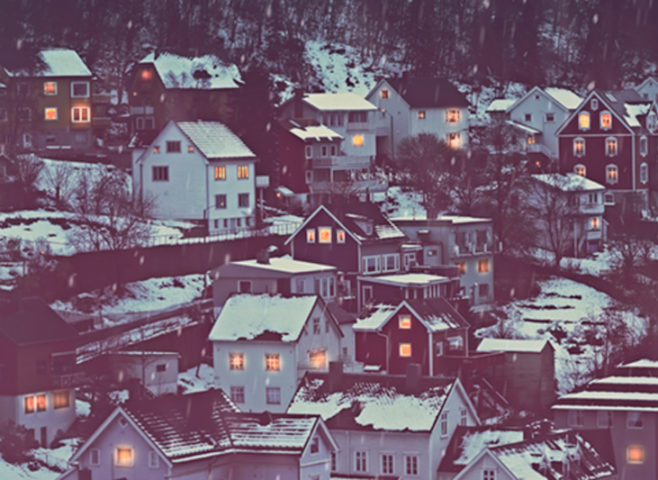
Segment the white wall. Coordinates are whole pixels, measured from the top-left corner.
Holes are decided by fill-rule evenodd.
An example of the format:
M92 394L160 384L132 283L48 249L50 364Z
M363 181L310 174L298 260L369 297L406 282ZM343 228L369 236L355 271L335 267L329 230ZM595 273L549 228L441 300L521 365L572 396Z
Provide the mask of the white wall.
M330 321L328 311L324 310L319 302L314 308L306 327L306 331L301 335L298 343L296 349L297 364L299 373L298 378L302 377L307 370L328 372L329 362L339 360L341 351L340 335L338 326L334 321ZM309 356L310 352L319 349L325 349L327 356L325 368L319 370L315 369L310 365ZM320 331L317 335L313 329L313 320L317 318L320 319Z
M172 393L177 393L178 371L178 354L173 353L170 355L116 355L112 357L113 370L115 373L117 381L124 381L128 379L137 379L150 391L155 395L160 395ZM165 371L158 371L159 365L164 365Z
M495 470L495 480L516 480L516 478L509 475L505 469L501 468L499 463L494 460L490 455L483 455L477 461L466 466L459 480L482 480L484 470Z
M468 110L465 108L455 108L459 112L459 121L455 123L447 123L446 116L448 108L415 108L410 110L410 127L409 136L416 136L422 133L428 133L436 135L438 139L448 143L448 133L459 133L459 148L466 148L468 145ZM419 111L425 111L425 116L424 120L419 118Z
M387 81L382 81L380 86L375 90L366 99L378 107L378 111L374 113L375 125L382 131L387 130L389 149L393 148L393 152L384 152L391 154L396 154L400 141L410 135L410 113L409 106L396 91L390 85ZM387 99L381 98L381 91L388 88L389 94Z
M210 234L218 233L230 229L247 227L247 220L252 227L256 202L255 183L255 165L253 160L225 162L213 161L206 166L207 172L210 205L209 214L209 228ZM226 180L214 180L214 166L226 166ZM237 179L238 165L247 165L249 169L249 179ZM227 199L226 208L222 209L216 208L215 197L219 194L225 194ZM244 193L249 195L249 207L239 207L238 200L238 195ZM235 220L241 219L239 227ZM229 222L224 227L224 218Z
M655 79L651 79L645 83L641 88L636 88L636 91L644 98L651 101L658 102L658 83Z

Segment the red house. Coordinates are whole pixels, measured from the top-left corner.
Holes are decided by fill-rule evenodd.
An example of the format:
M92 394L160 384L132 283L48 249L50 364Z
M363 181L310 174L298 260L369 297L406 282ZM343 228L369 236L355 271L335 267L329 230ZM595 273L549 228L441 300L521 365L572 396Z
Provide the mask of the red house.
M362 362L367 366L376 366L390 374L400 374L406 372L409 364L421 364L422 374L432 376L446 371L443 359L447 357L465 357L468 352L468 335L469 323L443 297L424 300L404 300L398 306L380 304L367 316L358 320L354 326L355 338L356 360Z

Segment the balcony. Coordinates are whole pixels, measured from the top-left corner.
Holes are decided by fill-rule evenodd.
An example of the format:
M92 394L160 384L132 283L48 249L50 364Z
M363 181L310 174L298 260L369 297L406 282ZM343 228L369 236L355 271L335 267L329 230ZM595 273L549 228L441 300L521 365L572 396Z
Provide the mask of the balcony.
M339 156L333 156L322 158L313 158L311 162L312 168L329 168L337 170L361 170L370 168L371 160L369 156L351 156L341 155Z
M485 254L489 254L493 253L492 242L478 243L474 243L470 242L465 244L456 244L454 247L454 256L465 256Z
M578 207L578 212L582 213L591 214L603 214L604 210L604 205L601 203L592 203L588 202L586 203L580 203Z
M525 144L527 153L539 153L544 155L549 158L555 158L555 155L544 145L540 143L533 144Z

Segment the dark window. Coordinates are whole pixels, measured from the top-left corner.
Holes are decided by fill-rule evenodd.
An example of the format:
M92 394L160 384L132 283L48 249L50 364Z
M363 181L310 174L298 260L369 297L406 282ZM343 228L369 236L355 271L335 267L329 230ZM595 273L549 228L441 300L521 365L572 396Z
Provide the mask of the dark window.
M351 123L363 123L367 122L367 112L349 112L348 117L348 122Z
M44 360L37 360L36 368L37 372L38 375L42 376L46 375L47 371L47 362Z
M244 208L248 208L249 206L249 194L247 193L242 193L238 195L238 206Z
M251 281L239 281L238 285L238 289L239 293L252 293L252 285Z
M179 141L167 141L166 144L166 152L169 153L180 153L181 151L181 142Z
M217 194L219 195L215 195L215 207L218 209L225 209L227 206L227 198L226 194Z
M153 166L152 169L153 177L153 181L168 181L169 179L168 171L168 167L166 166Z
M269 404L280 404L281 402L281 392L279 387L267 387L266 390L266 403Z
M159 372L165 372L166 370L166 364L159 364L157 365L156 366L156 371Z

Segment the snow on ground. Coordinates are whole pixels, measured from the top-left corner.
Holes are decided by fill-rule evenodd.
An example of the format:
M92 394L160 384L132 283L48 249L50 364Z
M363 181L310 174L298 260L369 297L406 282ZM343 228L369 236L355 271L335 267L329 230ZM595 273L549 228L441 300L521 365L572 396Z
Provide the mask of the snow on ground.
M587 274L598 277L606 275L612 271L617 260L613 253L608 249L601 252L595 252L592 256L584 258L574 258L566 257L561 259L560 266L562 269L574 271L578 273Z
M206 391L214 387L214 371L212 366L203 363L196 367L191 368L184 372L179 373L178 378L178 385L180 390L184 393L189 393Z
M128 186L132 185L129 176L112 165L97 163L80 162L63 160L57 160L42 158L43 166L35 185L38 189L46 193L51 197L55 197L55 186L59 183L62 196L68 196L72 191L85 177L92 183L97 181L108 173L113 172L123 176Z
M34 457L39 460L50 466L62 469L66 469L68 466L68 461L82 443L82 439L78 438L68 438L62 440L57 448L38 448L33 451Z
M27 465L22 465L18 466L7 463L0 456L0 479L7 480L55 480L60 474L60 473L52 471L44 467L40 467L35 471L28 469Z
M495 326L476 331L476 337L504 337L551 340L556 349L556 374L559 393L566 393L583 383L591 379L591 374L595 367L595 358L599 348L584 342L585 331L590 327L602 331L601 325L596 325L600 320L605 308L610 307L620 308L623 320L632 333L632 341L637 342L645 335L648 327L648 319L641 317L630 311L622 309L611 297L586 285L563 278L553 277L539 282L540 294L533 298L514 301L502 307L501 311L504 319Z
M421 195L417 192L405 190L399 186L393 186L388 189L386 201L383 208L390 218L399 217L415 217L426 218L426 213L424 208L421 204Z
M91 406L90 402L84 401L86 400L76 399L75 402L76 416L79 417L88 417L91 413Z

